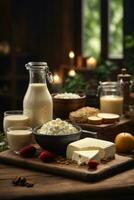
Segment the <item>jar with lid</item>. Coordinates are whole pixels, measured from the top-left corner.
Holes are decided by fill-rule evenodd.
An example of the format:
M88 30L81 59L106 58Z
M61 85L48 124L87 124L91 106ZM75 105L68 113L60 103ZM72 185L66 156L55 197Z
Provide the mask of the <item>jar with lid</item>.
M100 82L99 90L100 98L100 108L101 112L108 113L112 113L117 114L121 116L123 112L123 97L122 88L119 82Z
M29 118L30 123L29 126L33 127L33 128L38 125L40 125L48 121L52 120L53 116L53 105L52 98L47 87L46 80L46 75L50 80L51 76L46 62L30 62L25 65L27 70L29 70L29 83L28 88L24 97L23 102L23 108L24 114L28 116Z

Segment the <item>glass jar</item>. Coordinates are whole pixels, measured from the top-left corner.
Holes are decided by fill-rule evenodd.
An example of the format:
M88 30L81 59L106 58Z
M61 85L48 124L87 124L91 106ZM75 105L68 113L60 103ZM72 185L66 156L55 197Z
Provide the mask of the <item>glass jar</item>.
M100 108L101 112L107 113L111 113L118 114L121 116L123 112L123 97L122 88L119 82L100 82L99 90L100 98Z
M47 87L46 80L46 75L49 80L50 80L51 76L46 62L29 62L29 63L25 65L27 70L29 70L29 78L30 76L28 88L24 97L23 104L23 108L24 114L28 116L29 118L29 126L34 127L42 124L48 121L52 120L53 116L53 105L52 98Z

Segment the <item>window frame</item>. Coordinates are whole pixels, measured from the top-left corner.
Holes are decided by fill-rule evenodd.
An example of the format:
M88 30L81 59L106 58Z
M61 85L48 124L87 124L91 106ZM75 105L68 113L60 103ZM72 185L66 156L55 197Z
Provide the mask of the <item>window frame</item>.
M104 60L109 60L114 62L118 64L118 66L123 66L124 62L125 53L124 42L124 32L125 34L124 27L124 23L123 24L123 39L122 43L123 47L123 57L121 58L110 58L108 54L109 43L108 39L109 29L108 25L109 21L109 4L108 6L109 0L100 0L100 16L101 20L100 29L101 29L100 34L100 58ZM80 13L82 13L78 16L81 16L81 25L82 23L81 30L81 54L83 50L83 4L82 0L81 1L81 9ZM124 15L124 0L123 2L123 17ZM124 19L123 21L124 22Z
M121 58L110 58L108 54L109 42L108 40L109 36L108 37L109 32L108 27L109 29L108 25L109 21L109 0L101 0L101 6L100 10L101 16L101 50L100 55L102 59L105 59L117 62L118 64L122 66L124 62L125 49L124 46L124 22L123 25L123 39L122 43L123 47L123 57ZM123 2L123 17L124 15L124 0Z

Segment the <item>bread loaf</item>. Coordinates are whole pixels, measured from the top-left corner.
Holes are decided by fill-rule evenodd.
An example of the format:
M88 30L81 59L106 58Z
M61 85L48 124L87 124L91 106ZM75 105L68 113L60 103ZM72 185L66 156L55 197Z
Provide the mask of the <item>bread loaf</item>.
M97 109L93 107L87 107L89 106L85 107L84 107L75 111L74 111L69 114L69 118L72 122L79 123L87 123L88 121L88 117L92 116L97 115L98 112L99 114L99 109Z

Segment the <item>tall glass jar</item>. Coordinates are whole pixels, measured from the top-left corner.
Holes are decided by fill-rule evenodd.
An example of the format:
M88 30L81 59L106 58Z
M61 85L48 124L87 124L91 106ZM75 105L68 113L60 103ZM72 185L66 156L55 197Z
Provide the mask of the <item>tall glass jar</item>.
M23 108L24 114L28 116L29 118L30 123L29 126L34 127L38 125L42 124L48 121L52 120L53 114L53 107L52 98L48 90L46 82L46 75L47 77L49 72L48 68L47 63L43 62L29 62L29 63L25 65L27 70L29 70L29 83L28 88L24 97L23 104Z
M100 108L101 112L108 113L112 113L122 115L123 111L123 97L122 88L119 82L100 82L99 90L100 96Z

